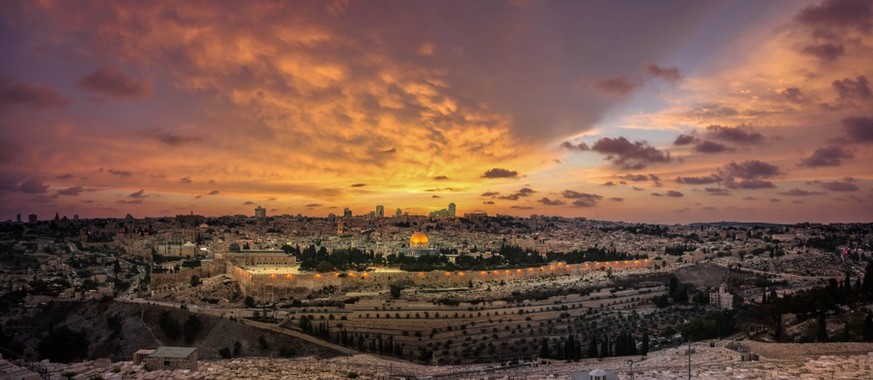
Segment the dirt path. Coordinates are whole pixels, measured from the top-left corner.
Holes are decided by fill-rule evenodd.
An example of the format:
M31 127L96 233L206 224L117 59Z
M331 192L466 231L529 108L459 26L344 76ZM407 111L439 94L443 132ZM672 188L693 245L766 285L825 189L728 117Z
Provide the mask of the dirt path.
M164 344L161 340L157 338L153 331L149 326L144 320L144 307L141 303L140 306L141 311L140 315L140 319L141 321L152 337L158 344L158 345L163 346Z

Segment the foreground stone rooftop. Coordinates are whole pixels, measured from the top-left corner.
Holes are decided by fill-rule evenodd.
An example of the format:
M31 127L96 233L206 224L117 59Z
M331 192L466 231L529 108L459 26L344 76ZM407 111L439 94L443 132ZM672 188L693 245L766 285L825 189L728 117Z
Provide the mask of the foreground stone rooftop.
M49 371L58 374L76 372L74 379L88 379L95 375L108 379L271 379L348 379L351 372L357 373L359 379L391 379L403 376L416 378L489 379L570 379L573 372L588 371L599 368L616 372L622 380L630 378L627 359L638 361L640 357L625 357L600 360L589 359L571 363L558 362L529 366L503 367L491 364L448 366L426 366L361 354L322 360L310 358L282 359L260 358L243 358L227 360L201 361L197 371L182 370L149 372L131 362L118 362L107 366L103 363L91 362L64 364L48 363ZM703 343L695 344L692 359L692 378L697 379L873 379L873 344L835 344L808 345L812 354L799 353L796 345L756 343L751 347L769 353L770 357L761 357L759 361L741 361L739 352L721 347L710 347ZM687 378L687 364L686 347L663 350L651 353L646 359L634 364L635 379L650 379L655 380ZM835 352L844 354L820 355L819 352Z

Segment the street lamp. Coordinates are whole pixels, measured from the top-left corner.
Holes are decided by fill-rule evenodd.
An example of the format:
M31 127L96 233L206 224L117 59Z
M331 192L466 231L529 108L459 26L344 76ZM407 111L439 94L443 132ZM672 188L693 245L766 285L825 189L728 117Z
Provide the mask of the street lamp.
M627 360L628 365L629 363L630 369L630 379L633 380L634 380L633 364L634 364L633 360Z

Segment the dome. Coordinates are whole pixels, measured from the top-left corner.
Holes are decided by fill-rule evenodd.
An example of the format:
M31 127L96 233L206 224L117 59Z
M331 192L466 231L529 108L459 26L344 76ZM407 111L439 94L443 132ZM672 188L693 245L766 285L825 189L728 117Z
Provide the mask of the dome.
M411 247L427 247L429 243L429 239L424 233L420 232L415 232L410 238L409 243Z
M240 245L238 243L234 242L229 245L229 251L234 252L239 252L241 249Z

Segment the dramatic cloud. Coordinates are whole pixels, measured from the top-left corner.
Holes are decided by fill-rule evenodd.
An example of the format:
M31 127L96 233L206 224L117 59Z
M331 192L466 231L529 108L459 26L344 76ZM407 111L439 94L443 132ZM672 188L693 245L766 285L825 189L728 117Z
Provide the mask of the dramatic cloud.
M852 28L864 33L869 33L873 24L873 3L866 0L827 0L818 5L811 6L804 9L796 16L796 20L802 24L819 31L826 31L832 29L840 30Z
M255 205L255 203L251 201L245 201L247 202L243 202L242 205Z
M717 188L708 187L704 188L705 192L711 195L724 196L730 195L731 194L729 190L722 188Z
M750 190L765 189L776 188L777 187L773 182L765 180L742 180L738 182L732 179L729 179L724 182L724 186L731 189L745 189Z
M609 198L610 201L619 202L623 202L624 200L624 198L618 197L613 197Z
M873 141L873 117L866 117L855 116L842 119L841 121L849 137L855 142L869 143Z
M678 191L670 190L663 194L659 193L653 193L650 195L657 196L663 196L672 197L676 198L685 196L684 195L684 194Z
M842 44L825 43L823 44L805 46L802 50L803 53L816 57L823 61L828 62L834 61L845 54L845 49Z
M594 82L593 88L599 92L605 94L621 96L625 96L640 86L639 84L633 82L625 76L614 77L605 79Z
M579 143L574 145L574 144L568 141L564 141L564 142L560 144L560 147L571 151L575 151L582 152L590 150L590 148L586 143L582 142Z
M113 175L124 177L130 177L132 174L132 172L124 170L122 170L110 169L108 172Z
M81 194L81 193L86 190L84 188L80 186L75 186L77 187L70 187L66 189L62 189L57 191L58 196L59 195L72 196L77 196Z
M498 196L498 199L511 200L517 200L522 197L526 197L536 192L535 190L525 187L523 188L522 188L516 192L508 195Z
M675 182L683 184L697 185L701 185L717 183L722 181L722 179L719 175L712 174L712 175L700 177L676 177Z
M764 136L747 126L733 127L729 127L717 125L710 125L707 129L707 135L718 140L725 141L737 144L759 144L764 142L765 140Z
M180 179L180 183L189 184L193 181L189 178L191 177L184 177Z
M201 137L189 136L163 132L152 135L151 137L164 144L171 146L181 146L186 144L195 143L199 142L203 140Z
M112 67L103 67L80 79L77 85L86 90L124 99L139 99L148 96L151 92L151 87L147 83L143 83L127 76L118 70Z
M809 100L807 98L799 88L795 88L787 88L782 91L781 95L787 100L794 103L805 103Z
M480 196L485 197L494 197L499 195L501 193L493 191L489 191L481 194Z
M397 152L397 149L395 148L389 148L391 149L387 149L379 151L380 154L393 154Z
M734 151L734 149L726 145L711 141L705 140L695 145L694 150L699 153L707 153L705 154L713 153L717 153Z
M839 96L840 100L867 100L873 98L873 91L870 90L868 79L864 76L859 76L854 80L847 78L840 80L836 80L831 84Z
M0 108L10 105L21 105L36 109L45 109L55 107L64 107L71 102L59 94L54 88L25 82L12 83L7 77L0 76Z
M811 156L801 161L798 165L812 167L831 167L840 166L843 160L849 160L855 157L851 152L838 146L830 146L816 149Z
M651 146L647 142L641 141L637 141L632 143L624 137L616 138L600 138L590 149L601 154L606 155L606 159L617 165L627 169L638 169L646 167L649 164L670 162L671 158L668 152L663 152Z
M351 184L350 187L357 188L368 186L364 183L353 183L355 184Z
M220 194L220 191L218 190L214 190L210 191L207 195L216 195Z
M546 197L543 198L537 201L546 206L558 206L566 204L561 200L558 199L552 200Z
M49 186L42 183L39 179L33 178L26 180L20 184L18 190L24 193L35 194L41 193L45 193Z
M788 191L778 193L781 195L801 197L807 196L820 195L825 194L821 192L813 192L797 188L793 188Z
M304 206L307 208L315 208L320 207L323 205L321 204L315 203L311 203Z
M696 141L696 137L689 135L681 134L674 140L673 144L677 146L681 146L690 144Z
M482 176L482 178L514 178L518 176L518 172L500 168L494 168L485 172Z
M575 207L592 207L596 206L599 201L604 198L600 195L587 193L578 192L573 190L564 190L562 193L563 197L573 200L572 205Z
M139 199L148 197L148 195L145 195L144 190L145 189L141 189L141 190L135 192L128 195L129 198Z
M829 191L842 192L851 192L861 190L854 182L853 178L848 178L842 181L837 181L821 182L821 186L825 189Z
M432 179L435 181L441 181L448 180L448 177L444 175L439 175L441 176L434 176Z
M679 69L676 67L663 67L653 64L648 64L645 68L648 73L653 76L658 77L666 81L671 83L675 83L682 79L682 76Z
M534 208L529 206L524 206L514 205L509 208L511 209L528 210L530 210Z
M733 161L724 166L719 169L721 175L727 177L737 177L743 179L752 180L764 178L771 178L784 174L777 166L757 160L748 160L738 163Z

